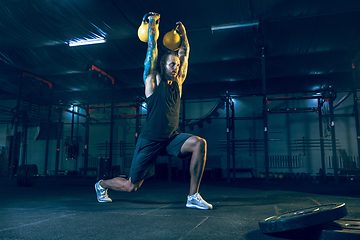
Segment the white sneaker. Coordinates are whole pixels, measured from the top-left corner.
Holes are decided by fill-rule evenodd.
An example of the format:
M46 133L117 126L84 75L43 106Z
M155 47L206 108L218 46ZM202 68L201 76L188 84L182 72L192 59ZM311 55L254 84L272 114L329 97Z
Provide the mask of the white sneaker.
M97 196L98 203L99 202L112 202L112 199L108 197L107 191L109 190L107 189L106 189L100 186L100 182L103 180L98 181L95 185L95 189Z
M195 194L187 197L187 202L186 207L193 208L204 209L202 210L212 209L213 207L212 205L208 203L201 197L199 193L197 193Z

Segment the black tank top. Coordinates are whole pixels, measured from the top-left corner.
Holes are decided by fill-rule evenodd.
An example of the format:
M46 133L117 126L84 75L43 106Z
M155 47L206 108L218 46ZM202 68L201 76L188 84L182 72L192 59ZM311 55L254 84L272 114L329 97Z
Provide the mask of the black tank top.
M160 81L159 85L151 96L146 99L147 106L147 110L146 123L141 133L141 137L147 139L154 141L165 141L177 134L177 130L179 126L179 121L180 103L181 103L179 87L177 82L173 81L170 86L166 81Z

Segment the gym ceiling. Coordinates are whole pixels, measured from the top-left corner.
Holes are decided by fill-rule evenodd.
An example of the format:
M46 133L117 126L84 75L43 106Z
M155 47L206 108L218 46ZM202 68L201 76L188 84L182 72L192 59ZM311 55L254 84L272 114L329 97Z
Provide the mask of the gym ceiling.
M266 87L266 94L285 94L326 92L330 88L336 91L346 91L352 89L354 78L359 89L360 47L360 0L230 0L220 1L198 0L167 1L159 0L146 1L104 0L2 0L0 6L0 100L17 99L19 92L22 100L45 104L64 104L79 103L102 104L111 102L111 97L116 102L130 102L144 96L142 74L147 45L138 39L137 30L145 13L152 11L161 13L159 47L159 54L163 54L162 37L175 26L176 21L182 21L186 28L191 49L190 54L188 76L184 86L183 98L216 98L224 95L228 91L230 95L246 96L263 94L262 67L265 67ZM106 39L106 43L85 46L71 47L67 46L70 40L96 37L101 36ZM212 30L216 26L231 25L241 25L235 28ZM95 66L99 70L91 70L91 66ZM355 71L351 66L355 61ZM115 88L115 94L110 90Z

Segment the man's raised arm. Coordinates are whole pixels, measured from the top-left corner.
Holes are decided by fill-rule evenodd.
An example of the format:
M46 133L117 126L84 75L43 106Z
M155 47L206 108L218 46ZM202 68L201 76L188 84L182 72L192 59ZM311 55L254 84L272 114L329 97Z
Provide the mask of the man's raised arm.
M157 39L159 35L158 31L157 22L160 18L160 14L154 13L149 13L148 20L149 18L148 39L148 45L147 52L144 64L144 67L143 80L145 84L145 95L148 96L152 94L156 85L156 78L157 70L156 68L158 56Z
M184 82L187 75L188 65L188 60L189 56L190 48L186 32L184 25L180 22L176 23L179 25L178 30L180 32L181 38L181 43L180 47L178 51L179 59L180 57L181 67L179 73L179 79L181 84Z

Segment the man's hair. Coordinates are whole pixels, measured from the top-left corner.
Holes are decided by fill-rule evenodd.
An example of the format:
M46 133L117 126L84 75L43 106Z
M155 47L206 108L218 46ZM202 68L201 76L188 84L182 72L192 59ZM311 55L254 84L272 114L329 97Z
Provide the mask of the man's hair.
M166 52L161 58L160 63L160 67L162 74L163 72L163 70L166 63L167 59L169 55L177 56L178 58L178 56L177 52L173 51L170 51Z

